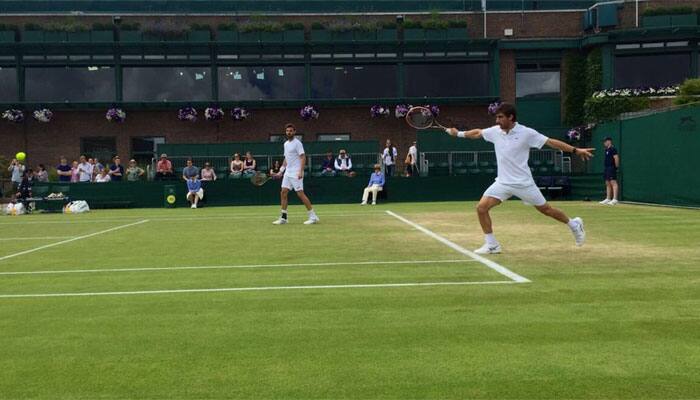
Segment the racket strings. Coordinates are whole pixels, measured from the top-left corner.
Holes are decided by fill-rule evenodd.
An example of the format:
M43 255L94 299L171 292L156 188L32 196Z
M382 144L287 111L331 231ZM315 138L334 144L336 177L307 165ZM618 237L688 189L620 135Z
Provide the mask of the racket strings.
M431 127L435 121L435 117L429 109L421 107L415 107L410 110L406 116L406 119L409 124L410 125L418 129L423 129Z

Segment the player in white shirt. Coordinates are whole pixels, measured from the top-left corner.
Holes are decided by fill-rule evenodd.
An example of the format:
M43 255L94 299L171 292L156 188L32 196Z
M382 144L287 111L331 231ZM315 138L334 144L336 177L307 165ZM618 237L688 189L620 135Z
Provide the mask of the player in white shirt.
M544 145L580 156L584 160L590 159L595 148L577 148L558 140L549 138L532 129L517 123L516 110L513 105L503 102L496 112L496 125L490 128L459 131L455 128L445 129L450 135L462 138L477 139L481 138L494 144L497 161L498 173L496 180L484 193L477 206L477 212L480 224L485 235L485 244L474 252L478 254L496 254L502 251L501 246L494 236L489 210L512 196L518 197L525 203L533 206L541 213L568 225L572 232L577 246L582 246L585 241L585 234L582 218L569 219L564 212L549 205L535 183L528 165L530 148L542 148Z
M294 190L299 198L307 208L308 212L308 220L303 223L307 225L319 223L319 219L315 212L309 199L305 194L303 190L303 183L304 171L306 160L303 145L295 136L296 130L293 124L289 123L285 125L285 132L287 140L284 144L284 159L283 164L278 175L283 174L283 178L281 186L281 217L272 223L276 225L286 224L288 221L287 217L288 197L289 190Z

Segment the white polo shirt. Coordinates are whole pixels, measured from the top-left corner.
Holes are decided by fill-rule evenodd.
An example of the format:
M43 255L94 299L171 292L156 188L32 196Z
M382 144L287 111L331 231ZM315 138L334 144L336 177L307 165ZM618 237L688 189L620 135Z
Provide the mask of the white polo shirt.
M485 140L494 144L497 161L498 173L496 181L502 184L514 186L529 186L535 184L528 163L530 148L541 149L549 138L532 129L520 124L516 123L512 129L507 133L501 129L498 125L482 130L482 136Z
M285 141L284 146L284 155L286 162L285 176L290 176L296 178L301 169L301 156L305 154L303 146L301 142L297 138L293 138L295 139Z

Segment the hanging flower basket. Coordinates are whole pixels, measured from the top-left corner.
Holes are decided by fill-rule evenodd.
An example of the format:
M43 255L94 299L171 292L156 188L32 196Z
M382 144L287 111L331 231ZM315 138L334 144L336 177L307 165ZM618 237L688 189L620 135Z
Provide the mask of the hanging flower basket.
M11 109L4 111L2 115L2 118L15 123L20 123L24 121L24 115L23 111L16 109Z
M218 107L209 107L205 109L205 118L210 121L219 121L223 119L224 113L222 109Z
M390 110L389 107L386 107L378 105L375 105L370 108L370 113L372 118L381 117L386 117L390 114Z
M313 118L313 119L317 119L320 115L318 111L312 106L308 105L303 107L300 111L300 115L303 120L307 121Z
M238 121L245 120L250 114L245 108L241 107L234 107L231 112L231 116L234 120Z
M35 110L33 114L34 119L40 122L46 123L50 122L53 116L53 112L48 109L44 108L43 109Z
M197 120L197 112L195 108L188 106L189 107L180 108L178 111L178 119L182 121L196 122Z
M440 111L439 107L436 105L425 105L424 107L430 110L431 114L436 117L437 116L439 115Z
M120 123L124 122L126 118L126 114L122 109L118 108L111 108L107 110L106 115L106 119L111 122L116 122Z
M400 104L395 107L395 113L394 113L396 118L403 118L405 117L412 106L413 105Z
M491 103L488 107L488 113L491 115L495 115L497 111L501 104L501 102L499 101L495 101L497 102Z
M567 131L566 135L567 139L571 142L576 142L580 140L581 138L581 131L579 127L575 127L577 128L572 128Z

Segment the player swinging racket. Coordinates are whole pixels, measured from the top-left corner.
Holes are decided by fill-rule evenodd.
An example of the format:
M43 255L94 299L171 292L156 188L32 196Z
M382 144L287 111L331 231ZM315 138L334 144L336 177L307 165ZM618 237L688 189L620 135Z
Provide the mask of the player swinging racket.
M272 223L276 225L286 224L288 222L287 218L288 194L289 190L294 190L299 198L307 208L309 219L303 223L307 225L319 223L319 219L314 210L310 201L303 191L303 183L304 169L306 160L303 145L295 136L296 130L293 124L289 123L285 125L285 132L287 140L284 144L284 161L279 173L277 175L283 174L283 178L281 186L281 217Z
M503 102L496 112L496 125L486 129L474 129L466 131L459 131L455 128L444 129L450 135L462 138L477 139L481 138L494 144L497 161L498 173L496 180L484 193L477 206L477 212L480 224L485 235L485 244L474 252L478 254L492 254L501 253L501 246L494 236L489 210L512 196L516 196L542 213L568 225L572 232L577 246L582 246L585 240L585 233L582 219L577 217L570 220L564 212L549 205L535 183L528 165L530 148L542 148L544 145L580 156L584 160L590 159L595 148L577 148L558 140L549 138L532 129L517 123L515 106Z

